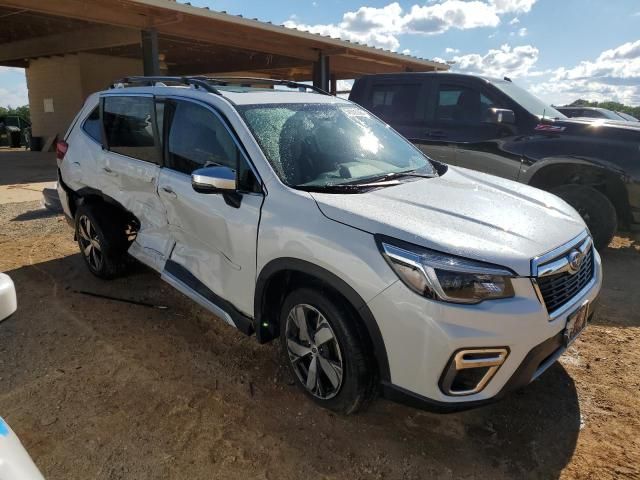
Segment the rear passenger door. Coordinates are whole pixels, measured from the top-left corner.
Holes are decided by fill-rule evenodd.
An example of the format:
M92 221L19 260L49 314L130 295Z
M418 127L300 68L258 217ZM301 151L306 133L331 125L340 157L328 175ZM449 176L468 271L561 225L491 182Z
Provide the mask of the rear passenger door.
M427 153L435 144L446 145L453 154L442 160L448 163L511 179L517 179L520 171L522 154L520 144L517 140L517 127L512 125L489 123L489 113L490 108L510 108L512 105L504 105L495 93L486 88L476 79L456 79L446 78L438 81L437 88L433 89L435 96L432 101L433 109L429 111L429 118L424 149Z
M160 139L158 133L153 95L121 94L107 94L102 97L101 113L104 141L103 152L98 164L99 188L101 192L117 202L134 215L140 223L136 238L129 252L144 263L158 270L162 269L172 246L165 209L157 194L157 184L160 171L161 155Z
M246 314L253 312L253 289L248 287L256 282L256 244L263 194L257 175L247 158L239 141L220 113L210 106L195 100L168 98L164 100L165 124L165 163L160 175L159 194L166 209L172 237L175 243L166 271L202 294L201 286L206 286L205 297L228 312L230 303L236 310ZM226 194L197 193L191 186L191 173L196 169L213 165L227 166L237 172L238 192Z

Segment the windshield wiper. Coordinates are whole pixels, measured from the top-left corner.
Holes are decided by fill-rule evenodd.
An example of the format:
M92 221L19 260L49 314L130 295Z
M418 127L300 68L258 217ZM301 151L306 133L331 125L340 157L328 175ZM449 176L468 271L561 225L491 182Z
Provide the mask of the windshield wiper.
M293 187L304 191L323 193L359 193L365 190L368 190L372 188L379 188L389 186L399 185L400 182L394 180L386 182L382 181L370 183L343 183L337 184L315 185L300 185Z
M403 177L435 178L438 175L430 174L420 173L415 170L408 170L410 171L392 172L376 177L370 177L363 179L357 180L353 182L349 182L346 184L355 185L363 185L359 182L365 182L368 184L375 184L388 181L397 179Z

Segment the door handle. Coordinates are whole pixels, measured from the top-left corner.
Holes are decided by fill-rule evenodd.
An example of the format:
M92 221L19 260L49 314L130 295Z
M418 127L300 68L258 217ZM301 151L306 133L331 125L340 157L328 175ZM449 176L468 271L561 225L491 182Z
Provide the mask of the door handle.
M117 176L118 174L108 167L103 167L103 171L109 175L113 176Z
M171 187L167 186L162 186L160 187L162 191L173 198L177 198L177 194L175 193Z

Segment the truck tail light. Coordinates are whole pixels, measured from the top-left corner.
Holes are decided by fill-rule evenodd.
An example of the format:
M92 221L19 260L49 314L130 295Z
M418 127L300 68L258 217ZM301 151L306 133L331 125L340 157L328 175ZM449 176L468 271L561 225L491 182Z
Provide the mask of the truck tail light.
M67 153L68 147L69 146L67 142L63 140L59 140L56 145L56 157L59 161L63 160L66 153Z

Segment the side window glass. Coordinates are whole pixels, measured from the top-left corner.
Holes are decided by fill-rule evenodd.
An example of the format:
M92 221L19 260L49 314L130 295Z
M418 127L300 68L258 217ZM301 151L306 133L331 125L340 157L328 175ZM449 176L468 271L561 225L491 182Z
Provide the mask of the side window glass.
M240 152L226 128L214 113L199 105L188 102L177 102L177 107L173 116L168 139L168 152L167 167L186 174L190 174L196 169L208 166L226 166L236 171L240 156Z
M439 88L436 115L437 121L458 124L463 124L470 125L482 123L485 119L489 109L495 106L494 102L479 91L465 86L459 86L442 84Z
M418 99L420 92L420 84L384 84L373 85L369 101L370 111L381 118L389 122L414 122L420 120L418 112Z
M114 152L134 158L158 164L158 152L154 132L154 105L152 97L120 96L110 96L104 98L103 120L108 148Z
M87 134L98 143L102 143L101 125L100 120L99 108L97 105L93 110L88 117L86 117L82 126L83 131Z

